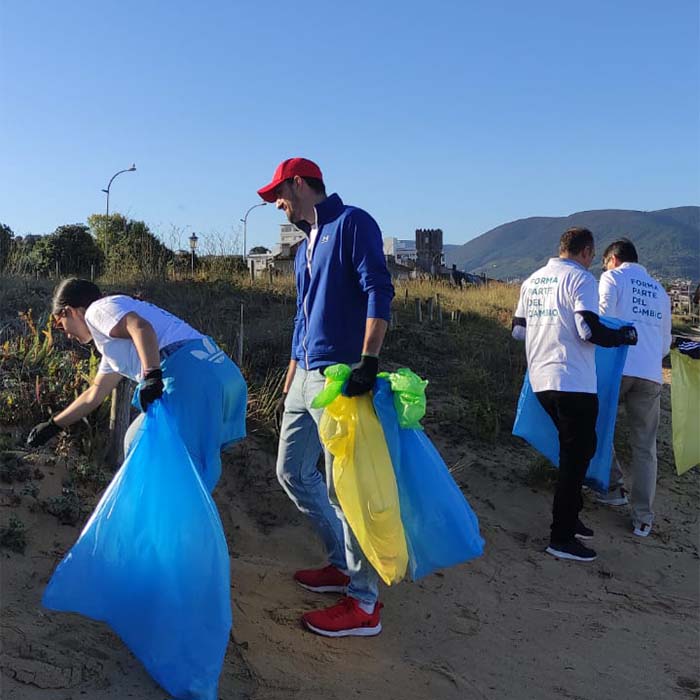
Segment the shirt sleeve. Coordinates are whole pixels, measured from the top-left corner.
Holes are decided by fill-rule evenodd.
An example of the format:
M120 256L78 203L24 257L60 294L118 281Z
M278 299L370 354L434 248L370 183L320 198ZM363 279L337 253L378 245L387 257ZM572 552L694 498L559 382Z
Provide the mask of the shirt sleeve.
M112 368L107 358L103 355L101 358L97 371L97 374L111 374L116 373L116 370Z
M589 311L598 314L598 290L595 279L590 273L587 272L576 277L574 283L572 291L572 302L574 312Z
M391 304L394 294L394 289L384 256L381 232L378 225L370 215L361 210L354 210L348 218L349 232L352 245L352 262L358 276L359 285L368 296L367 318L378 318L389 321L391 317Z
M110 332L125 315L134 310L133 300L125 296L116 296L112 297L106 297L97 301L90 305L86 313L86 320L97 330L105 336L110 336Z
M663 335L662 340L662 358L666 356L670 351L672 340L672 318L670 298L666 294L662 330Z
M525 307L525 303L524 299L527 288L528 280L523 282L520 289L520 293L514 316L516 318L526 318Z
M614 317L618 317L617 304L617 287L614 276L611 272L607 271L601 275L599 286L599 311L600 315Z
M295 258L295 273L297 289L296 312L294 319L294 324L291 347L291 360L297 360L297 351L301 344L302 338L303 311L300 272L298 268L299 262L299 253Z

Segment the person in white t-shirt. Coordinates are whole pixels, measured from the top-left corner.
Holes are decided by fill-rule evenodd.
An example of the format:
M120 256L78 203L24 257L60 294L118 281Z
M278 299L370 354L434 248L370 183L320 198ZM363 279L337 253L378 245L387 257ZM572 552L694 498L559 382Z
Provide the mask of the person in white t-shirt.
M52 313L67 335L83 343L93 342L102 356L98 370L91 386L66 408L33 428L28 437L28 445L34 447L45 443L61 431L95 410L125 376L139 383L134 401L144 413L151 403L163 397L174 416L184 442L206 486L212 491L221 473L220 450L245 436L246 385L238 368L214 343L179 318L152 304L124 295L102 296L98 287L88 280L70 278L62 282L54 292ZM129 428L128 437L136 438L143 414Z
M525 341L530 384L537 398L556 426L560 443L559 476L554 498L550 542L546 552L554 556L579 561L593 561L597 556L594 550L583 545L580 540L593 538L593 531L582 523L579 516L582 506L581 488L589 463L596 450L597 440L595 428L598 412L597 386L594 344L610 347L637 342L633 327L626 326L618 330L609 329L600 322L598 315L598 297L595 279L588 270L595 256L594 241L591 232L584 228L570 228L560 238L559 258L553 258L523 283L513 322L513 337Z
M654 518L653 505L656 487L657 467L656 440L660 414L660 396L662 384L662 358L670 352L671 338L671 304L665 289L638 262L637 250L629 239L619 239L606 248L603 258L603 273L599 282L600 314L634 323L639 339L638 344L629 350L624 368L620 391L620 401L625 407L628 421L631 456L630 468L632 480L631 507L633 534L644 537L650 534ZM614 452L611 467L610 491L597 497L599 501L608 505L626 505L628 500L624 486L623 473Z

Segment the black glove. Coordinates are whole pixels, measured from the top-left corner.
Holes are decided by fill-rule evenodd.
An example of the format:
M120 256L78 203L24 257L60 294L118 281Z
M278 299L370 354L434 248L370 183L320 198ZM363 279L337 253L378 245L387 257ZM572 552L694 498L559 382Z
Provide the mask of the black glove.
M638 337L637 332L634 326L628 325L630 326L624 326L619 329L619 331L622 337L622 345L636 345L638 341Z
M145 374L139 390L139 401L143 412L145 412L150 404L162 397L164 387L162 377L162 369L152 369Z
M278 427L281 427L283 414L284 414L286 397L287 397L287 393L283 393L276 403L274 411L275 422Z
M30 447L37 447L42 445L61 432L62 428L55 423L53 417L46 421L34 426L30 432L26 444Z
M344 390L344 394L349 397L358 396L366 393L373 389L375 384L377 375L379 362L377 357L366 355L362 355L361 362L351 373Z

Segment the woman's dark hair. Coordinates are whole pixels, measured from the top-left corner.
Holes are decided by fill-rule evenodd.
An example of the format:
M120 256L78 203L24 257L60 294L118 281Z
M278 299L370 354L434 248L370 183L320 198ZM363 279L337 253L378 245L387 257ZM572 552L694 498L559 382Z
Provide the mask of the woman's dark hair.
M88 280L77 278L67 278L58 285L54 292L52 303L52 313L57 316L65 306L69 306L73 308L83 308L87 309L93 302L102 297L100 290L94 283Z

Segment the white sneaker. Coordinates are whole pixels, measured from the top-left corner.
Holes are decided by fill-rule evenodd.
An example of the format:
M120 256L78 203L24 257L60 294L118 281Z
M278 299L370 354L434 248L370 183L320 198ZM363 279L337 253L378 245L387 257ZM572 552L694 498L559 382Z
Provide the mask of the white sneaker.
M619 485L614 487L606 493L596 493L596 501L602 504L610 506L621 506L629 504L626 490L623 485Z
M640 537L648 537L652 529L652 525L648 523L643 523L634 525L633 534Z

